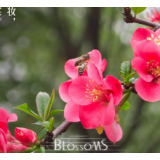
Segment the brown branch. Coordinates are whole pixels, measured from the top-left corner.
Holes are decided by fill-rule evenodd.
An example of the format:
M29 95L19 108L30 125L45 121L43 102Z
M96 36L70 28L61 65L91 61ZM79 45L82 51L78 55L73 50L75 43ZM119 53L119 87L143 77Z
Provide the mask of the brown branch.
M61 125L56 128L56 130L53 126L53 131L51 132L47 131L46 133L46 137L40 142L40 145L44 146L46 150L47 149L53 149L54 147L54 145L52 144L55 138L63 132L65 132L72 123L73 122L69 122L65 120L66 121L63 121Z
M124 7L124 12L122 13L124 16L124 21L127 23L135 23L142 24L148 26L153 27L157 29L160 28L160 24L152 22L138 18L132 16L131 13L131 8L129 7Z
M60 134L66 131L72 123L73 122L69 122L65 120L66 121L62 122L63 123L54 130L53 130L52 134L53 132L53 138L55 138Z

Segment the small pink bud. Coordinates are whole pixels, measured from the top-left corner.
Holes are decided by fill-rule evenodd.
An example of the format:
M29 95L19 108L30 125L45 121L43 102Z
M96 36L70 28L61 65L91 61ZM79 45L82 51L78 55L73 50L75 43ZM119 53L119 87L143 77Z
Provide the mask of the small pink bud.
M15 130L15 136L17 139L19 141L24 145L28 147L29 147L37 141L37 134L33 131L29 129L18 127L16 127Z

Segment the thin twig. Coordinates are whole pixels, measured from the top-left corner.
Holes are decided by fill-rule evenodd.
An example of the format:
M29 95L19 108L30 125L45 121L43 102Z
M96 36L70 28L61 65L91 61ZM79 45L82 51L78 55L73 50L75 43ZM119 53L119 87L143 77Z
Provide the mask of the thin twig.
M53 132L53 138L55 138L60 134L66 131L72 123L73 122L69 122L65 120L66 121L62 122L63 123L54 130L53 130L52 134Z

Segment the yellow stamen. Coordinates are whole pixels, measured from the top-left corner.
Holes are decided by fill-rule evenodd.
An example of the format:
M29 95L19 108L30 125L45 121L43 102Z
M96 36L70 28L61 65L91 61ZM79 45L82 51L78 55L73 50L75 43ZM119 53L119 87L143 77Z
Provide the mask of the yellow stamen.
M151 34L151 37L154 38L154 36L155 35Z
M147 40L153 40L149 37L147 37Z
M94 129L96 129L98 134L102 134L104 129L102 126L99 126Z
M154 40L155 42L159 42L159 41L156 37Z

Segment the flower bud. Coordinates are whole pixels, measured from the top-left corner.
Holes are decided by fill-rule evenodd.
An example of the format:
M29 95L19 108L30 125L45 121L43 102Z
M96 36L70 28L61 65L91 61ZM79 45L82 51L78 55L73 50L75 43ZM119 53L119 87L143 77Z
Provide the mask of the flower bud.
M32 146L36 141L37 143L37 134L33 131L29 129L18 127L16 127L15 130L15 136L17 139L19 141L24 145L28 147Z

